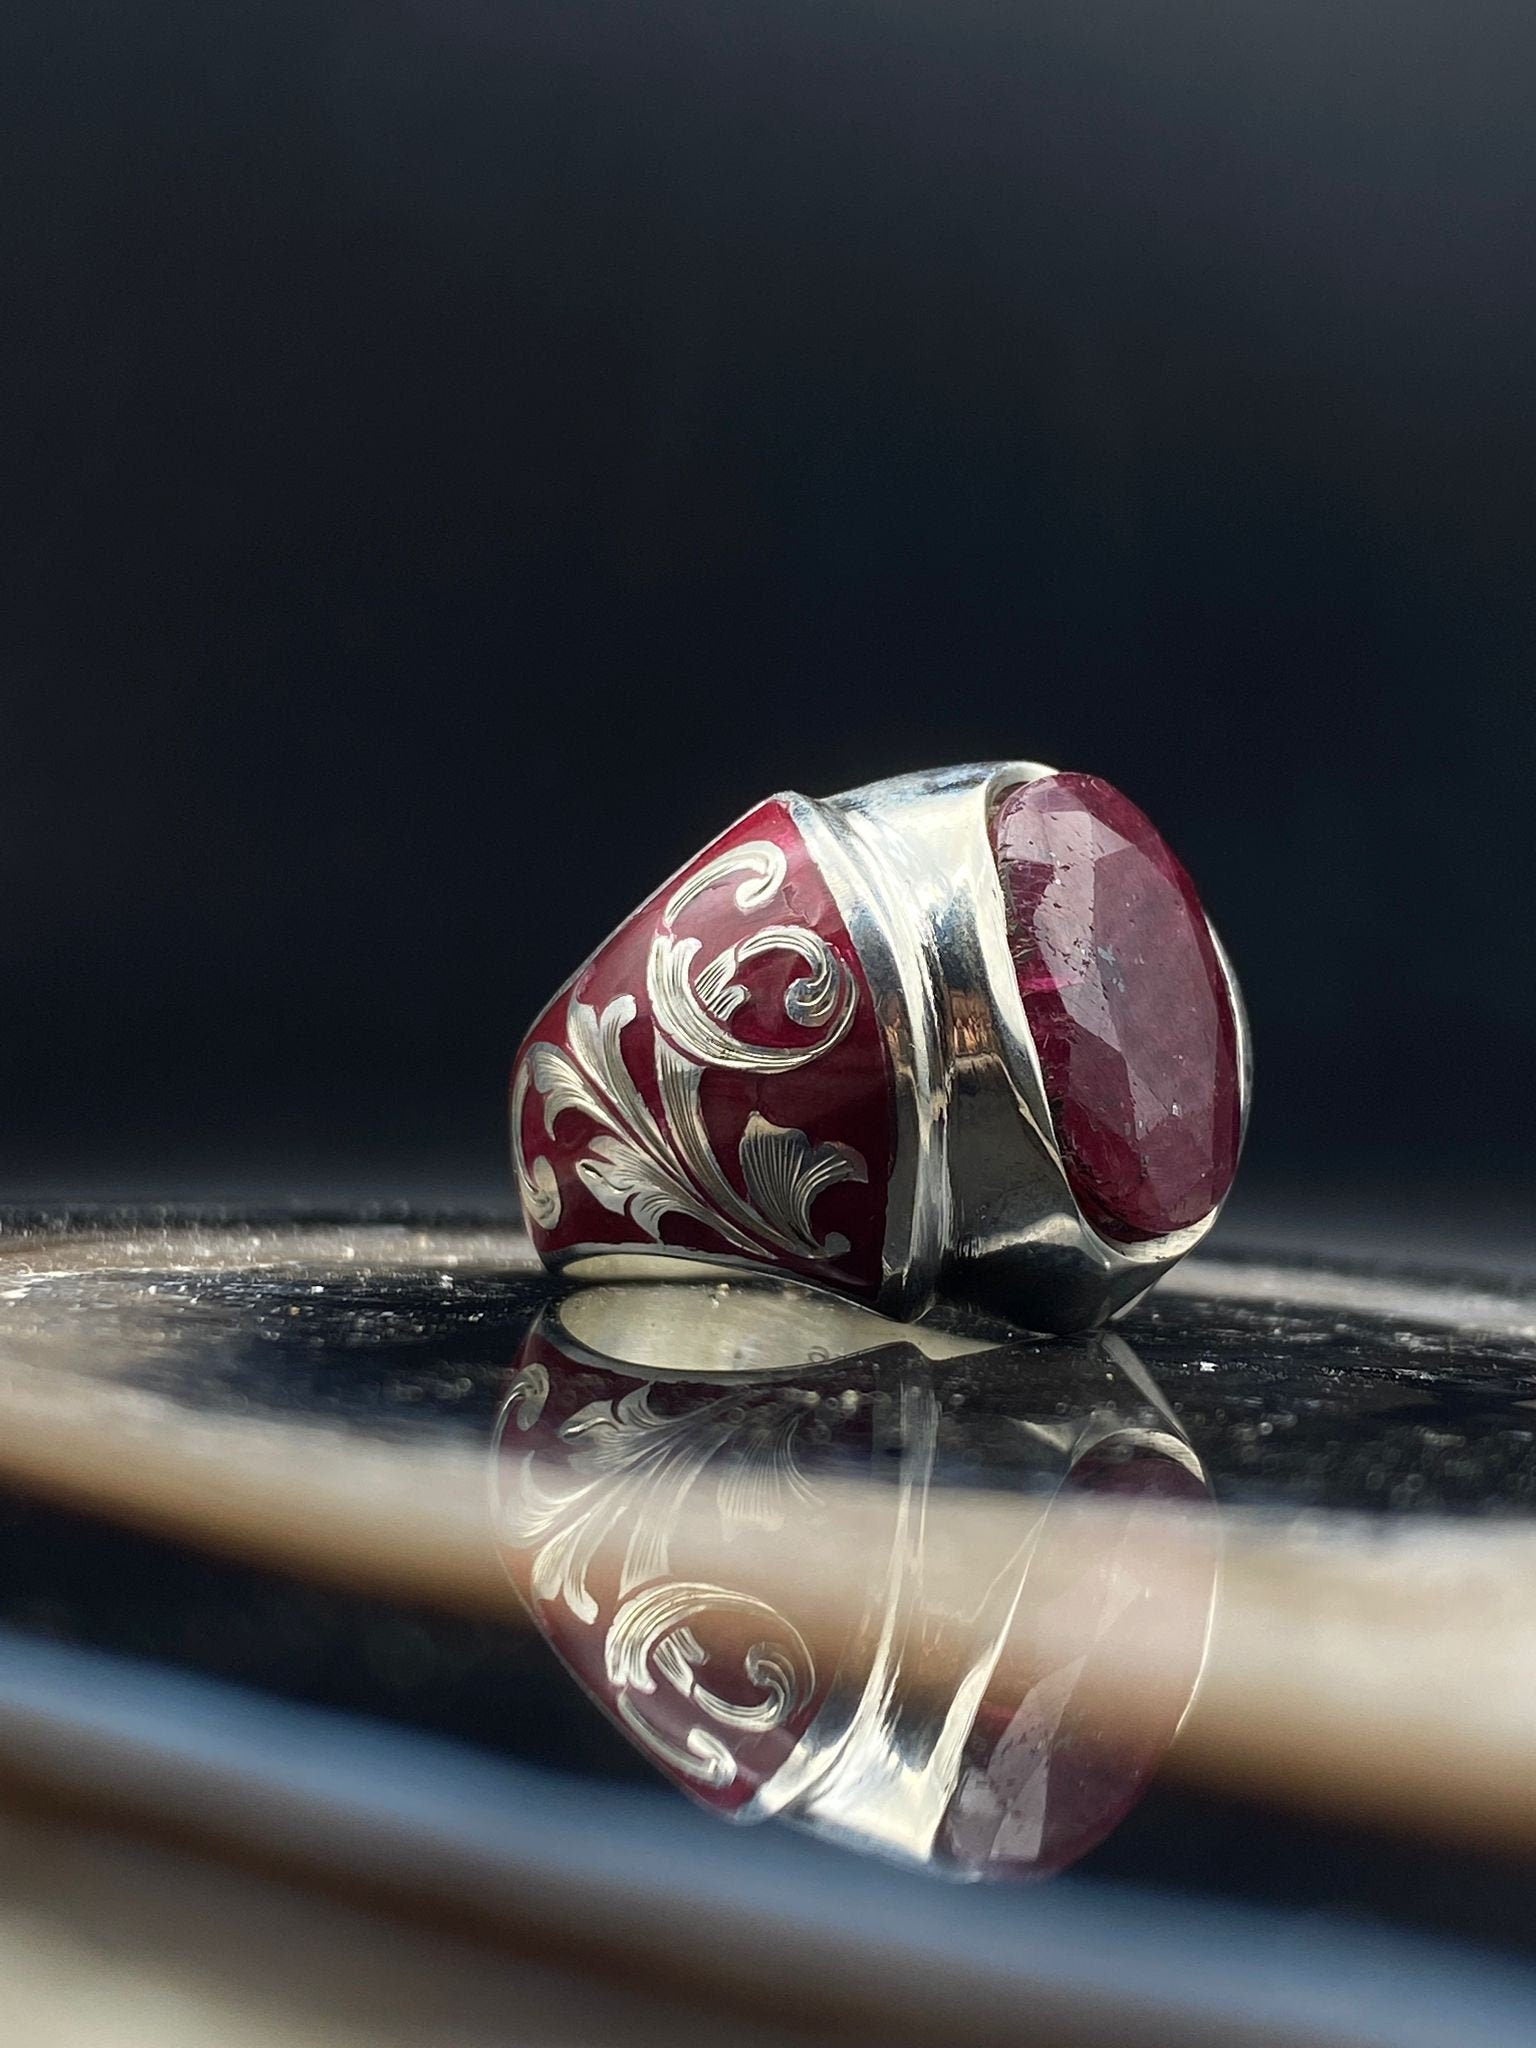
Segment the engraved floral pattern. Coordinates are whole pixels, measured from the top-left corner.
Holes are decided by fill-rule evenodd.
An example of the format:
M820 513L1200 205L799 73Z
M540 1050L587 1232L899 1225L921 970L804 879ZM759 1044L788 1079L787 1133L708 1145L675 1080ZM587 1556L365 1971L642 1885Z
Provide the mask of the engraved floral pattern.
M838 1045L853 1023L860 992L844 960L815 928L782 920L763 923L701 964L702 940L675 931L677 920L707 891L737 878L735 908L751 915L781 898L787 873L785 852L770 840L752 840L707 861L672 892L650 943L645 971L650 1051L661 1108L653 1113L625 1056L625 1034L641 1017L636 995L620 992L599 1009L572 994L564 1013L564 1046L544 1037L527 1047L515 1078L512 1104L515 1168L529 1222L549 1231L561 1220L560 1183L547 1156L527 1157L524 1111L530 1092L540 1099L545 1137L570 1113L596 1126L574 1170L591 1198L659 1244L667 1216L685 1218L749 1258L832 1261L850 1250L841 1232L817 1233L811 1213L820 1195L841 1183L867 1183L867 1161L853 1146L832 1140L813 1144L804 1131L751 1112L736 1144L739 1188L722 1166L703 1114L701 1086L710 1070L775 1077L806 1067ZM772 953L789 953L803 970L784 991L783 1006L797 1038L786 1046L745 1041L729 1028L749 992L737 975L744 963Z

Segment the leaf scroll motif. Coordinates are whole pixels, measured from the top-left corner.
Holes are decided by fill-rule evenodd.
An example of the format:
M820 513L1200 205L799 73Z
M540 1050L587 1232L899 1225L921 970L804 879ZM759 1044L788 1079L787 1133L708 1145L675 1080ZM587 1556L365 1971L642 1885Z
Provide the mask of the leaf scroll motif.
M524 1107L530 1087L537 1085L538 1068L531 1054L519 1068L511 1099L511 1120L513 1136L513 1162L523 1208L530 1221L546 1231L553 1229L559 1221L562 1205L560 1190L552 1162L542 1154L529 1163L525 1155L522 1133Z
M832 1141L812 1146L802 1130L778 1126L754 1110L749 1119L738 1152L746 1186L758 1211L773 1222L781 1240L807 1258L836 1258L849 1250L847 1238L836 1232L819 1241L811 1227L810 1212L817 1197L829 1187L845 1182L865 1183L868 1172L861 1155L846 1145Z
M867 1182L867 1165L856 1149L838 1142L812 1145L804 1132L752 1114L736 1148L744 1196L722 1168L704 1120L700 1083L711 1068L773 1076L803 1067L839 1043L852 1022L859 995L850 969L818 931L806 925L766 923L695 971L701 942L672 932L672 922L705 889L741 873L735 899L740 910L760 909L782 889L787 867L780 847L753 841L718 857L679 886L667 904L648 956L647 991L653 1013L652 1052L663 1115L654 1115L624 1058L623 1035L639 1014L635 996L620 993L601 1012L573 997L566 1010L567 1049L545 1040L531 1045L520 1070L513 1100L515 1166L525 1208L531 1222L548 1231L560 1218L560 1194L552 1163L542 1155L530 1164L524 1154L522 1109L530 1088L542 1098L546 1134L570 1111L585 1116L599 1128L574 1170L590 1194L611 1213L627 1216L653 1243L661 1244L663 1220L673 1214L699 1223L746 1256L827 1261L844 1256L850 1243L840 1232L818 1237L810 1216L816 1199L835 1184ZM784 992L785 1015L812 1037L784 1048L738 1040L727 1026L748 993L736 976L741 963L779 950L792 953L805 969Z

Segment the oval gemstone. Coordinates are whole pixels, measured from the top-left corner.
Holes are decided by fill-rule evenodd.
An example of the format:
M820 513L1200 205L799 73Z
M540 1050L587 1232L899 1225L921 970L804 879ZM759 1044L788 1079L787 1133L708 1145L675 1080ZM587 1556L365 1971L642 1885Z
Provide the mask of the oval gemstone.
M1113 786L1093 776L1060 774L1017 787L1006 797L993 818L993 846L1007 911L1010 946L1023 1004L1037 1047L1066 1175L1083 1214L1099 1235L1121 1242L1142 1241L1186 1228L1204 1218L1225 1196L1235 1172L1242 1131L1237 1024L1208 923L1190 877L1145 815Z

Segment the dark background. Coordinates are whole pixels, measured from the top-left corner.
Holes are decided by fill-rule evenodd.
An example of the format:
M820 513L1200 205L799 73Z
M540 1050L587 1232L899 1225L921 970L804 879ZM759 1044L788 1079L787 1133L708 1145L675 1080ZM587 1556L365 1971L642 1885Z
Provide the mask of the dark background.
M1017 753L1105 773L1149 807L1194 868L1246 982L1261 1064L1250 1185L1381 1184L1518 1208L1532 1184L1533 825L1536 268L1536 17L1529 6L1396 0L1028 0L152 0L14 0L0 13L4 746L0 753L0 868L9 940L0 1014L4 1194L501 1187L505 1062L537 1002L652 882L770 788L825 791L910 766Z

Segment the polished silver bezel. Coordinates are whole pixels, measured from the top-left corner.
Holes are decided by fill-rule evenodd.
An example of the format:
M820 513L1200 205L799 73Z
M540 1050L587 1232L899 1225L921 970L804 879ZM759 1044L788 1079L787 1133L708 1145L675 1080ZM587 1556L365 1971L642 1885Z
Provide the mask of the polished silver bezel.
M1037 1053L1017 984L991 836L992 814L1008 790L1058 771L1035 762L997 762L892 778L822 801L783 797L828 882L861 960L885 1038L896 1091L897 1137L879 1307L890 1315L919 1315L938 1291L983 1302L1037 1329L1094 1328L1129 1306L1208 1233L1221 1207L1182 1231L1135 1244L1112 1244L1083 1217L1063 1167ZM1246 1016L1229 960L1212 931L1236 1026L1244 1125L1251 1091L1251 1052Z

